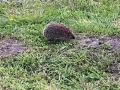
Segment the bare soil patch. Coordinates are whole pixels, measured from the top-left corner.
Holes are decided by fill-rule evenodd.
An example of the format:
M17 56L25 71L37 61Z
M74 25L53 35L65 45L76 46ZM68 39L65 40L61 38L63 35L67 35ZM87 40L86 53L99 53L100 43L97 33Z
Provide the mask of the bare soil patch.
M26 46L25 48L25 45L24 45L19 42L17 42L19 41L14 38L6 38L0 41L0 58L4 58L10 56L16 55L25 50Z
M75 47L82 47L86 48L84 47L90 48L94 48L98 50L103 49L108 53L114 53L116 51L120 51L120 37L116 36L112 37L107 36L99 37L88 37L84 36L86 37L76 37L77 42L77 46Z

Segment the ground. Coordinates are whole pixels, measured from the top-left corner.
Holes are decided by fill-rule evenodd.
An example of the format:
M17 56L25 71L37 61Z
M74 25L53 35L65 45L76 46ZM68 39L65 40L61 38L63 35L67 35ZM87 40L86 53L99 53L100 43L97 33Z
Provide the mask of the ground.
M3 58L16 55L21 52L25 49L25 46L21 44L16 42L16 41L18 41L13 38L9 38L7 39L3 39L0 43L1 43L0 47L1 45L0 50L0 58Z
M6 0L0 3L0 64L0 90L119 90L120 88L120 1L118 0L57 0L22 0L17 2L14 0ZM52 43L44 38L42 33L45 26L52 21L54 21L65 24L67 27L71 28L75 35L76 39L67 41L60 42L56 42Z

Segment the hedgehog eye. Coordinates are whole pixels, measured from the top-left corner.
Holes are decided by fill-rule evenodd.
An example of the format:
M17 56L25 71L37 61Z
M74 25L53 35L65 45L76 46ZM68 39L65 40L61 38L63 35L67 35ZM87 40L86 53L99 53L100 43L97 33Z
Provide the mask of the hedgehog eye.
M67 33L68 38L70 35L70 33Z

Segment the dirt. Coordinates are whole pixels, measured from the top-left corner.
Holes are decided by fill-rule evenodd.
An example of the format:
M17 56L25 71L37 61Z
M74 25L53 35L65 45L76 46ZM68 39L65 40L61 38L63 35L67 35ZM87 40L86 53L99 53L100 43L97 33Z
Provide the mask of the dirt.
M0 58L6 58L4 57L12 56L16 55L25 50L26 47L22 44L20 42L16 42L18 41L14 38L7 38L0 41Z
M85 37L81 39L76 40L78 41L78 46L81 45L79 46L88 47L97 47L99 44L99 40L98 39L94 37L95 38L90 37L92 38L88 37Z
M120 51L120 37L116 36L112 37L105 36L101 37L83 37L79 38L79 37L76 38L77 42L76 48L77 46L77 48L79 47L83 47L86 48L84 47L90 48L94 48L99 49L97 50L103 49L107 52L105 53L113 53L117 51Z

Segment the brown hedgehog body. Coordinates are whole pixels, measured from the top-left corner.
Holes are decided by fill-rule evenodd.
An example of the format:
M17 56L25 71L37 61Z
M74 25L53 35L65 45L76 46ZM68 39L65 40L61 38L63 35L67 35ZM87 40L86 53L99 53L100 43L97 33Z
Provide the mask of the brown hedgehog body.
M52 22L48 24L47 24L43 31L43 34L46 39L51 40L65 40L68 39L66 40L71 39L75 39L75 37L71 30L64 25L56 22Z

